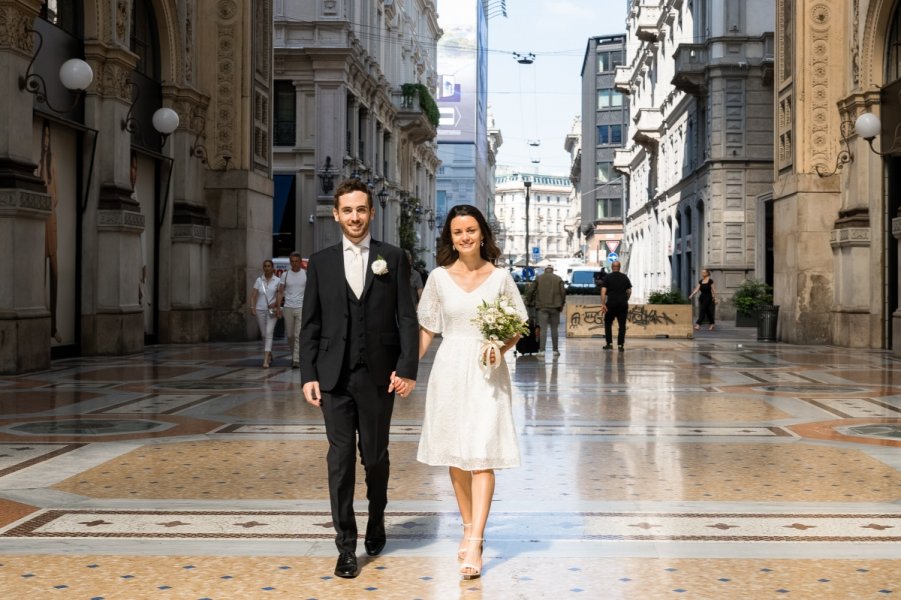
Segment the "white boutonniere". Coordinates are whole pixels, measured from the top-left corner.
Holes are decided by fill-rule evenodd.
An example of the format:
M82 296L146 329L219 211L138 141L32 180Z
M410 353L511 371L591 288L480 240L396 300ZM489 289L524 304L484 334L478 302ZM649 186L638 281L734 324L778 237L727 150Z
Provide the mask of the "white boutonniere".
M379 276L384 275L388 273L388 269L386 260L380 255L378 255L375 261L374 260L371 266L371 269L374 274Z

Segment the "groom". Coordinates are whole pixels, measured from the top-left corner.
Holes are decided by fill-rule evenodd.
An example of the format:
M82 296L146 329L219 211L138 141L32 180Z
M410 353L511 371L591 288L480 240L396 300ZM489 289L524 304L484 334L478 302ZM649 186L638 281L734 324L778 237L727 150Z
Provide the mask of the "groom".
M405 397L413 390L418 366L418 321L409 289L410 267L401 249L370 238L370 225L374 212L371 193L367 185L356 179L343 182L335 191L333 215L343 231L343 242L314 253L309 260L300 336L301 376L305 401L322 409L329 446L327 459L330 500L339 556L335 571L337 577L352 578L360 574L356 556L357 526L353 510L357 436L365 474L369 515L364 544L368 556L378 555L387 543L384 522L389 472L388 437L395 392Z

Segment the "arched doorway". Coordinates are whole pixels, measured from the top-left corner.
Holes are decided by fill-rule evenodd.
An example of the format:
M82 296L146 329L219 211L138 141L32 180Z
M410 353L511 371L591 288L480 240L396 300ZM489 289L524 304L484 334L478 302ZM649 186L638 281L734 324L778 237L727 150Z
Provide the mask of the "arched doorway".
M140 240L141 260L138 298L143 309L145 344L158 342L159 326L160 234L163 198L168 192L167 185L172 160L161 154L164 137L151 126L154 112L162 106L162 86L160 60L159 33L156 15L150 0L135 0L132 10L130 49L139 58L131 76L133 104L130 109L135 127L131 128L130 181L133 192L132 199L139 204L141 213L144 217L144 228Z

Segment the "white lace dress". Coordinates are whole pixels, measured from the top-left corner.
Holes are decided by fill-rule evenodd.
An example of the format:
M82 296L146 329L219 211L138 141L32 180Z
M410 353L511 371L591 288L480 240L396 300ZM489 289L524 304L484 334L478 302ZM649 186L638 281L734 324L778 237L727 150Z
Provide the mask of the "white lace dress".
M425 413L417 460L430 465L446 465L468 470L519 467L520 457L511 404L511 378L504 360L486 379L479 365L478 354L482 339L477 326L471 323L482 300L493 301L501 294L510 298L519 313L526 319L526 308L510 274L502 269L497 269L477 288L468 294L458 286L444 268L435 268L428 278L418 308L419 324L428 330L442 335L427 385Z

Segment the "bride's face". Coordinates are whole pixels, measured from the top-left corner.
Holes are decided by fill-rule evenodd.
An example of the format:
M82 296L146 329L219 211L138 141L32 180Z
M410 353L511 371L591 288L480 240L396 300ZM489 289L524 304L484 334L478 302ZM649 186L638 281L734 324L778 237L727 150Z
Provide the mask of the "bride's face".
M473 216L458 216L453 218L450 228L451 240L456 250L461 257L469 255L479 255L482 236L478 221Z

